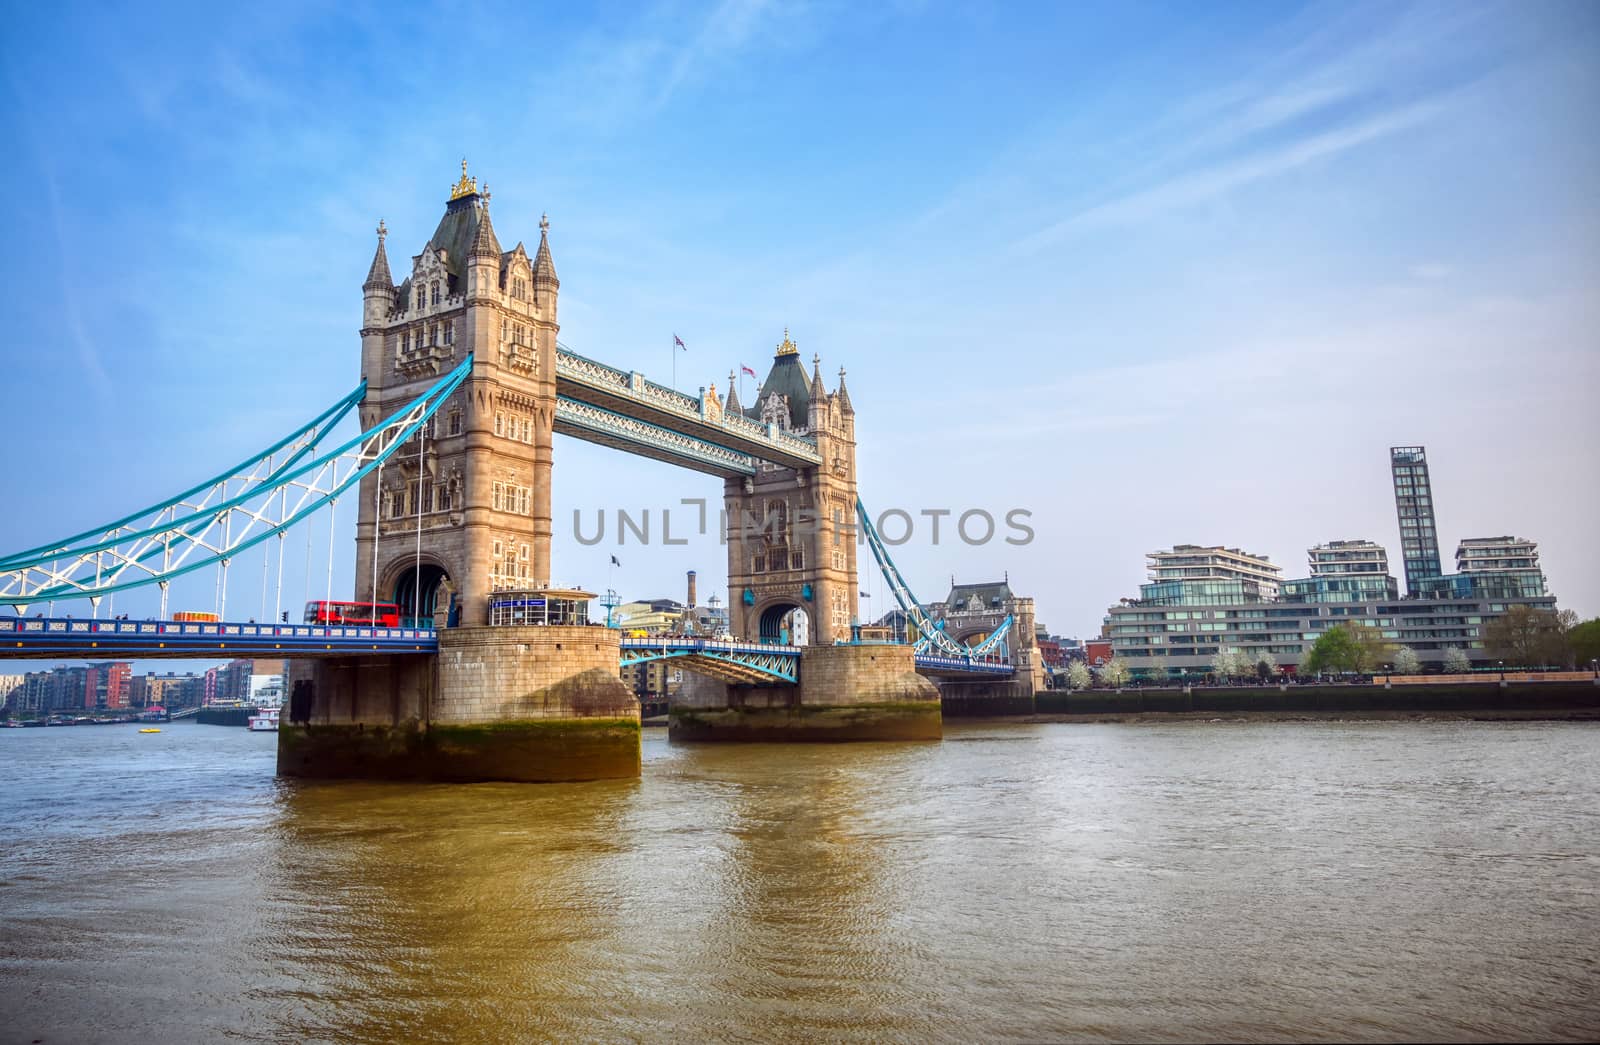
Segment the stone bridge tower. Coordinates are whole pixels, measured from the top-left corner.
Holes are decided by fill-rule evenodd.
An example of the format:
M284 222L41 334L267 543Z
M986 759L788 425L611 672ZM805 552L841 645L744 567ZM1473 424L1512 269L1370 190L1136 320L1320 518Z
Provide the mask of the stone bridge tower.
M769 372L746 415L783 431L815 437L821 467L794 469L762 462L753 478L726 480L725 493L731 631L738 637L800 640L793 610L804 610L804 641L811 645L830 645L837 639L848 639L858 614L855 415L841 369L837 391L827 392L820 371L820 357L814 356L812 375L805 374L797 348L786 331ZM742 410L731 381L726 410Z
M418 396L471 352L475 358L471 375L435 416L420 440L415 438L360 484L355 587L358 599L400 602L403 617L444 618L453 600L462 626L485 623L489 591L546 585L550 578L552 434L556 399L555 360L559 284L547 240L548 222L541 219L538 250L531 259L521 243L504 252L490 220L490 192L468 174L463 160L461 179L452 187L443 217L398 287L391 276L381 222L375 255L364 287L361 370L368 387L359 412L366 428ZM420 525L422 550L418 567L417 534Z

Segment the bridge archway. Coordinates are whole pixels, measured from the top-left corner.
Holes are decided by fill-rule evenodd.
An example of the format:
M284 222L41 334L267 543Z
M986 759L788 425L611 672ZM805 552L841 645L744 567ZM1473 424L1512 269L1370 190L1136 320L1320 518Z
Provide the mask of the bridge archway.
M393 600L399 605L402 622L419 626L444 627L447 622L443 619L449 608L449 596L453 588L447 571L442 565L424 558L423 562L405 567L396 578L392 586Z
M761 613L759 619L759 636L762 642L796 645L807 645L811 639L811 623L808 612L804 606L796 602L779 601L767 606Z

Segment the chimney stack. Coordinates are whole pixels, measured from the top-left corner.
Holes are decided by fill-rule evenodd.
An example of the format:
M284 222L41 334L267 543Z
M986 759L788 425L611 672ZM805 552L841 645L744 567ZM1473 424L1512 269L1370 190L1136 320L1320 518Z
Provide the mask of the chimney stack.
M687 596L686 609L692 609L697 605L696 573L693 569L687 572Z

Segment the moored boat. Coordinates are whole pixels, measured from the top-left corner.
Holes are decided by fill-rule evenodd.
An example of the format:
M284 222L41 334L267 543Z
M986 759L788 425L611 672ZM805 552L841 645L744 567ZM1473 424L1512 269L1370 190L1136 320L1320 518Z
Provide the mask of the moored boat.
M275 707L259 709L257 714L250 716L247 721L249 731L278 731L279 725L280 709Z

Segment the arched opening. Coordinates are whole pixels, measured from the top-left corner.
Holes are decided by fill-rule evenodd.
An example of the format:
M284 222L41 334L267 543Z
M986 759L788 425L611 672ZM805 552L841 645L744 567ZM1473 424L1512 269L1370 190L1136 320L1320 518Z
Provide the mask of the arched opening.
M794 645L806 645L810 641L809 615L803 607L792 603L781 603L768 607L762 614L758 623L761 642Z
M444 617L447 612L450 586L447 572L436 564L424 562L419 567L407 567L397 578L394 589L394 600L400 607L402 627L444 627L447 623Z

